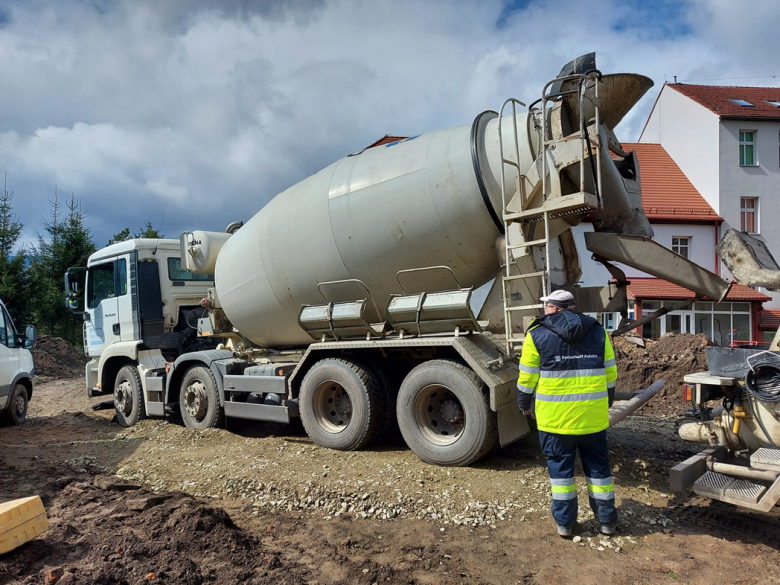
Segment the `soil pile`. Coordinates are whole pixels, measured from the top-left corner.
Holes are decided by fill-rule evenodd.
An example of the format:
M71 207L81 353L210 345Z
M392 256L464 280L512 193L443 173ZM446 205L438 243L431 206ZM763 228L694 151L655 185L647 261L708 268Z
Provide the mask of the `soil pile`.
M302 576L296 566L283 567L277 555L268 552L255 536L237 527L224 509L211 507L202 501L180 493L153 493L108 476L96 476L94 482L75 481L73 477L57 480L64 487L48 505L50 528L45 534L3 557L4 573L12 575L12 583L73 585L77 583L177 583L186 584L285 583L296 582Z
M681 393L683 378L687 374L708 370L704 349L713 345L704 335L669 333L656 342L645 340L645 347L641 347L622 337L618 337L613 339L618 368L617 391L632 392L645 388L660 378L665 381L665 387L660 393L641 409L641 414L678 416L691 407L690 403L683 402Z
M52 378L64 378L84 375L84 367L88 360L82 349L77 348L61 338L47 335L40 335L37 340L36 345L32 350L36 375L41 377Z

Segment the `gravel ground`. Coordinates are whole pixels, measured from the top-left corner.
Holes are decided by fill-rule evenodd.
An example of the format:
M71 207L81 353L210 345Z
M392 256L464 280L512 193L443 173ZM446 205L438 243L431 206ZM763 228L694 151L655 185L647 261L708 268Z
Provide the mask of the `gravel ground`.
M92 411L81 380L57 380L38 387L30 405L30 419L24 427L0 430L0 501L35 493L57 474L73 478L48 487L56 514L65 514L68 500L57 491L71 481L90 483L94 475L115 474L154 493L184 493L209 506L227 510L236 525L258 539L265 552L296 571L292 583L536 583L564 582L576 577L582 582L710 582L721 579L745 558L760 559L760 569L740 574L739 583L767 583L779 577L778 513L758 515L668 491L668 469L697 450L676 437L677 418L633 415L609 431L609 444L618 503L625 521L613 538L600 535L588 507L582 469L577 470L581 512L573 540L558 539L549 511L550 499L546 469L535 435L492 454L470 468L440 468L424 464L402 444L390 442L347 454L316 447L298 427L231 422L229 430L192 430L175 421L147 420L127 430L112 422L113 411ZM21 569L18 580L4 580L0 558L0 583L34 583L44 556L33 569ZM79 570L74 561L66 570Z

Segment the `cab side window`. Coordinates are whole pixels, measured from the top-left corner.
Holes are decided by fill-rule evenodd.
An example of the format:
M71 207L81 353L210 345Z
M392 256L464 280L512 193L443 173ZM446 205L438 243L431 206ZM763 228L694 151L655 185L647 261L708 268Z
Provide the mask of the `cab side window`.
M8 345L7 340L8 334L5 316L4 311L0 313L0 343L7 346Z
M96 308L102 300L115 297L115 264L113 261L108 263L94 266L89 269L88 298L89 308Z
M116 292L116 296L121 296L126 294L128 286L127 283L127 275L126 260L123 258L116 261L117 269L116 286L117 284Z
M13 322L5 309L2 310L3 324L2 343L8 347L11 348L17 347L17 343L16 334Z

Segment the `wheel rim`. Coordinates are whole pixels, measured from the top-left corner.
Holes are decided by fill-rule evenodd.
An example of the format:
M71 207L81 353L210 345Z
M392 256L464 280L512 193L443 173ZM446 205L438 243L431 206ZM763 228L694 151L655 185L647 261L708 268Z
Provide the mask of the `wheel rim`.
M334 434L342 432L350 423L352 416L352 404L348 394L342 385L334 381L327 381L322 383L316 388L313 398L313 409L317 424L326 432Z
M114 395L116 408L125 415L129 415L132 410L132 398L131 396L132 388L129 380L124 379L116 386Z
M459 399L449 388L439 385L431 385L424 388L417 396L414 406L414 417L416 425L426 440L438 446L446 446L455 443L460 437L465 427L465 411Z
M24 415L25 411L25 401L24 397L18 394L15 399L14 406L15 411L18 417Z
M200 380L195 380L185 389L185 409L190 416L198 422L202 422L205 417L208 407L208 400L204 383Z

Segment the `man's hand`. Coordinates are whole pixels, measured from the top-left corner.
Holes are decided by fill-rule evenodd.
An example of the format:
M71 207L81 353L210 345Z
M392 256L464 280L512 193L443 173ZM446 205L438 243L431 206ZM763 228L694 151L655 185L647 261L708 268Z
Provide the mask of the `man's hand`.
M525 416L530 415L534 397L533 398L533 394L529 394L518 390L518 406L521 411Z

